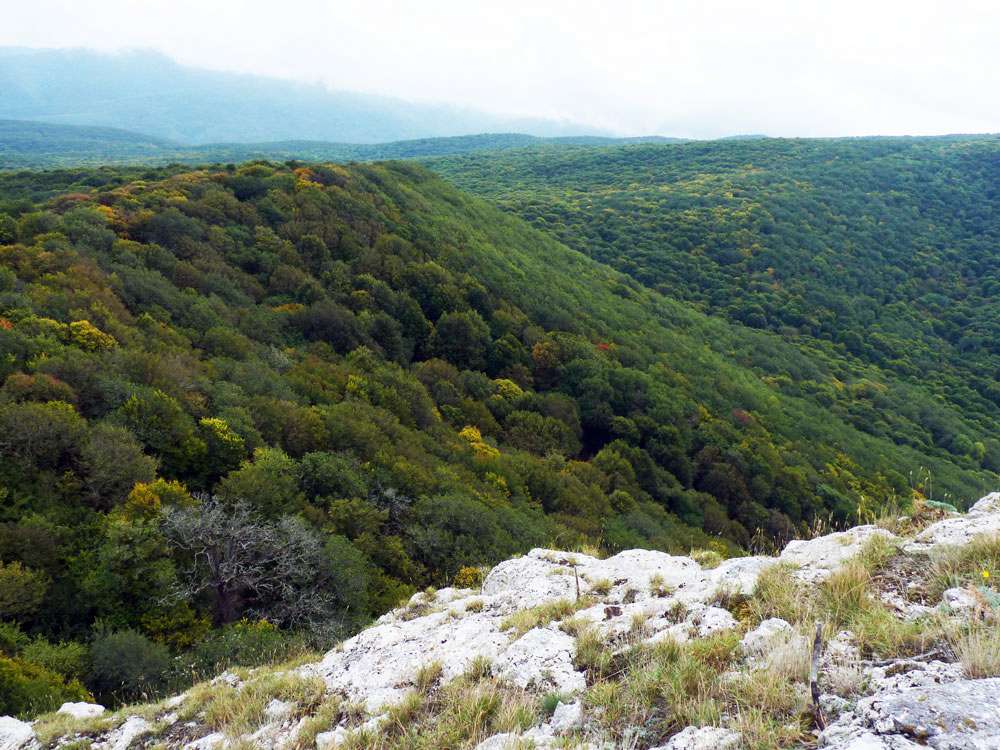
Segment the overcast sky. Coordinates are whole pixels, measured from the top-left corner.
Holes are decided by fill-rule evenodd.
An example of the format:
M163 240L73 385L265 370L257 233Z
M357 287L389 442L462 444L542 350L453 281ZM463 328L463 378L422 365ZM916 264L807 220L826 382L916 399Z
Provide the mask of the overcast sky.
M570 119L621 133L707 137L739 133L799 136L1000 132L1000 3L995 0L951 0L947 2L826 0L622 0L603 2L584 0L360 0L10 0L0 15L0 45L60 47L79 46L104 50L143 47L159 49L185 64L321 82L335 88L386 94L407 99L458 103L500 113Z

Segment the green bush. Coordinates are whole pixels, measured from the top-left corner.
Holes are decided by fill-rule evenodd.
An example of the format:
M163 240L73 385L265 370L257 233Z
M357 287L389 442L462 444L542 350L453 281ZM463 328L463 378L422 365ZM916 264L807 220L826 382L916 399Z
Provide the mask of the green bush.
M88 682L101 697L107 696L120 700L134 700L159 694L167 684L172 663L169 652L165 646L155 643L136 631L125 630L118 632L99 635L92 645L90 654L91 664Z
M305 648L304 640L299 636L283 631L266 621L242 620L217 630L197 645L185 658L185 667L192 675L213 676L224 670L237 666L254 666L286 660Z
M55 644L41 638L36 638L22 648L19 656L24 660L41 666L64 677L72 679L83 679L87 673L89 661L89 652L86 645L76 642L62 642Z
M66 680L60 675L39 665L19 659L0 657L0 715L11 715L23 718L30 717L57 709L64 701L93 701L92 695L76 680Z

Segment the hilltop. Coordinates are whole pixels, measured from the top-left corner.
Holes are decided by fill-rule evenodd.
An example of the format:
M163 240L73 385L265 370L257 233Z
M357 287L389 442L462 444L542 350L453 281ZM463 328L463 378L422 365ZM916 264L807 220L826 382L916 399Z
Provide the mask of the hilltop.
M683 557L632 549L602 560L582 553L537 549L493 567L477 588L429 589L315 661L265 669L232 671L157 704L130 707L108 716L100 705L70 704L30 725L11 719L0 720L0 743L11 750L42 747L175 748L444 748L511 750L518 748L629 748L667 750L828 747L832 750L898 750L902 748L995 748L1000 740L1000 716L995 709L1000 688L1000 594L987 575L1000 564L1000 492L981 499L965 516L923 508L918 515L882 526L866 526L789 544L778 557Z

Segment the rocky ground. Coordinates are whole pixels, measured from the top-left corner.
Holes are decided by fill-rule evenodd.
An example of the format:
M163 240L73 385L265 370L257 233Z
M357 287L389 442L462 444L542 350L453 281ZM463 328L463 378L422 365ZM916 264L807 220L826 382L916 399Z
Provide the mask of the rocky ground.
M450 588L422 593L311 664L225 674L168 701L109 714L94 705L74 704L32 723L0 718L0 750L54 747L100 750L135 748L418 748L669 748L673 750L786 747L870 750L1000 748L1000 603L989 567L1000 555L1000 492L981 500L967 513L868 526L789 544L779 555L714 560L711 553L685 557L633 549L606 559L542 548L498 565L487 574L480 590Z

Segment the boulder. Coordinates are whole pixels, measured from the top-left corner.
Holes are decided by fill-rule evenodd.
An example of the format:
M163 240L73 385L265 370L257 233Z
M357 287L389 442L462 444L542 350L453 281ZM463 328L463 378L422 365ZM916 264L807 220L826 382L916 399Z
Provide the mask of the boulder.
M315 743L317 750L331 750L341 744L348 736L350 731L343 727L336 727L335 729L317 734L315 738Z
M911 553L924 552L939 546L953 546L964 545L979 535L993 535L1000 534L1000 493L992 493L976 502L967 514L950 517L932 524L916 535L913 540L904 546L904 550Z
M583 708L581 702L577 701L570 703L559 702L549 722L550 726L554 734L566 734L582 726L583 724Z
M94 718L105 713L106 710L104 706L83 702L67 702L62 704L56 713L69 715L76 719L83 719Z
M975 595L967 589L957 588L951 588L942 593L942 605L952 612L959 614L967 614L976 610L979 605L979 601Z
M555 628L534 628L510 645L494 663L494 672L519 687L525 688L530 686L539 690L552 690L564 693L574 693L587 688L584 674L576 670L573 664L575 649L575 638Z
M873 525L866 525L808 540L795 540L788 543L779 557L780 562L798 566L797 574L801 579L812 582L824 579L861 551L867 541L874 536L882 536L888 539L895 539L894 534Z
M216 750L225 744L226 738L224 734L220 732L214 732L199 739L188 743L183 746L183 750Z
M777 618L772 618L762 621L759 626L745 634L740 643L741 652L746 656L761 656L778 644L783 644L792 638L795 634L793 627L783 619Z
M30 724L9 716L0 716L0 750L26 750L37 747L35 734Z
M1000 677L976 680L962 679L954 682L907 689L880 695L873 700L866 713L867 720L875 730L884 734L899 734L906 738L939 750L946 750L1000 748Z
M1000 513L1000 492L994 492L985 496L972 505L968 512L968 515L976 515L988 513Z
M709 606L692 614L688 620L695 630L697 637L703 638L738 627L738 623L734 616L728 611L719 607Z
M124 723L110 733L103 747L109 750L127 750L135 739L151 730L151 725L144 718L134 716L128 718Z

